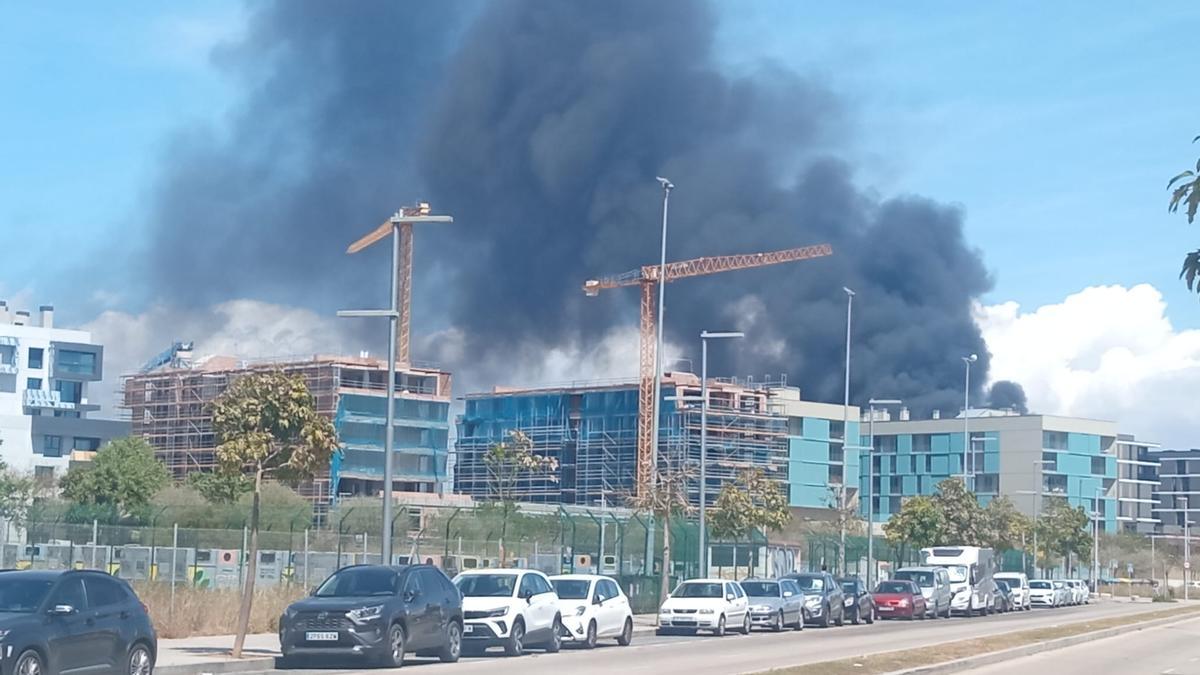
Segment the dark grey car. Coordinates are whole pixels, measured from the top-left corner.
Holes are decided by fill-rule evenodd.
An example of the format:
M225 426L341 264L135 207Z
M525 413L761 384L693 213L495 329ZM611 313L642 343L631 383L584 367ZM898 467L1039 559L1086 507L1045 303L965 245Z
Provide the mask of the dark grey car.
M793 580L789 579L772 580L768 579L749 579L739 582L747 595L752 627L763 627L778 632L788 627L802 631L805 621L804 600L805 596Z
M808 622L827 628L831 624L842 626L846 618L846 611L844 605L844 595L840 584L827 572L812 572L787 574L783 578L794 580L805 596L805 608Z
M300 658L317 657L367 659L391 667L399 667L407 654L438 657L445 662L457 661L461 652L463 629L462 597L457 588L440 570L430 565L400 566L357 565L338 570L316 589L310 597L292 604L280 619L280 642L284 667L294 665Z
M0 654L0 671L7 675L34 675L88 673L152 675L156 656L157 637L145 608L127 583L100 571L0 571L0 628L3 650Z

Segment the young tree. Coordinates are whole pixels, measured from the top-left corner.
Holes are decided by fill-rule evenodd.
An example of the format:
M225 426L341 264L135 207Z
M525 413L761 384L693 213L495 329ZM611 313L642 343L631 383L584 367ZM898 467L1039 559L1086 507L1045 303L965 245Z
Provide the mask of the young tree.
M510 516L517 510L518 486L521 480L536 475L543 475L554 483L558 481L557 473L558 464L555 458L542 456L533 452L533 442L528 435L518 429L508 432L508 439L492 445L484 455L483 460L488 473L489 491L501 507L502 517L499 545L500 564L504 565L508 556L505 541Z
M262 492L265 479L300 480L328 465L332 455L339 447L332 422L316 412L313 399L302 376L290 376L280 371L265 371L247 375L235 380L215 402L213 408L213 427L219 442L216 452L220 471L227 475L247 473L253 481L250 514L250 539L245 582L233 652L234 658L240 658L251 613L255 581Z
M1032 521L1018 510L1012 500L1005 496L1001 496L992 500L983 510L987 545L999 552L1015 549L1031 533Z
M644 490L630 496L626 500L629 506L636 511L652 514L656 522L664 523L662 567L659 604L665 601L669 593L669 584L671 564L670 549L670 517L689 514L692 510L688 494L688 486L692 473L688 465L659 469L655 474L650 485Z
M922 495L909 498L904 501L900 509L883 527L885 536L894 547L899 548L904 545L919 549L935 546L941 544L946 527L944 516L941 510L931 497Z
M22 528L26 522L34 497L38 490L38 486L35 480L29 476L12 471L2 459L0 459L0 522L0 526L4 527L4 532L0 534L0 543L7 542L7 531L8 527Z
M155 458L153 448L141 437L127 437L113 440L100 448L91 462L70 468L61 481L62 495L75 504L100 507L107 510L117 519L125 519L144 512L154 494L168 484L170 477L164 465Z
M982 508L979 504L976 495L967 489L961 479L950 478L938 483L936 493L932 498L933 503L940 512L944 521L943 544L956 544L972 546L988 546L987 527Z
M1051 553L1065 558L1069 556L1085 556L1091 551L1091 536L1088 530L1090 520L1086 510L1082 507L1071 507L1065 499L1051 499L1047 504L1038 522L1038 531L1041 545L1047 562Z
M1189 170L1182 172L1171 179L1168 184L1168 190L1172 192L1169 204L1169 211L1174 214L1183 205L1189 225L1193 223L1200 206L1200 160L1197 160L1195 171ZM1200 249L1186 254L1179 277L1184 279L1189 290L1200 292L1200 283L1196 282L1200 274ZM1193 143L1200 141L1200 135L1193 139Z
M849 497L847 489L843 484L829 486L826 502L829 509L834 511L835 525L839 532L838 557L838 574L845 574L846 568L846 538L848 533L852 534L859 531L862 523L858 509Z
M778 532L790 521L791 515L786 497L780 488L779 482L768 477L764 471L755 468L743 470L733 482L726 483L719 494L711 514L713 534L720 538L738 540L750 537L755 530Z
M737 542L750 536L754 529L753 504L750 495L743 489L734 483L726 483L722 488L707 515L708 526L713 537L720 540ZM735 573L737 564L735 554L734 559ZM701 570L700 575L705 575L707 570Z

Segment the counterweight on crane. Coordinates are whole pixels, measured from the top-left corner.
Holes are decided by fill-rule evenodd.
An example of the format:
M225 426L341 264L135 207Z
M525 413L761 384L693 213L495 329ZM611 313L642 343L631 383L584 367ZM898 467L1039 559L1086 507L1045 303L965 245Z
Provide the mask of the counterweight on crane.
M640 320L639 380L636 485L639 492L645 489L654 473L651 464L652 439L657 430L653 429L654 407L660 403L654 400L654 378L656 367L656 327L655 300L659 275L659 265L648 265L622 274L585 281L583 291L589 296L596 296L602 290L637 285L641 285ZM770 252L707 257L670 263L665 266L665 281L670 282L683 278L736 270L747 269L832 255L832 247L828 243Z

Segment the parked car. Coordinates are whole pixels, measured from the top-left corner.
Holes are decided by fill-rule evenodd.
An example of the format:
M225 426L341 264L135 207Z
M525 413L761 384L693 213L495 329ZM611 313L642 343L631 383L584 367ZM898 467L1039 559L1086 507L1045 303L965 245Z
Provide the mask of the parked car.
M736 582L718 579L698 579L682 582L660 608L657 633L661 635L680 630L692 633L702 630L710 630L715 636L723 636L727 630L735 630L743 634L749 634L751 623L748 600L744 589Z
M89 671L151 675L155 666L157 637L145 607L125 581L97 571L39 571L0 571L0 633L3 637L0 670L7 674L38 675Z
M479 653L491 647L502 647L507 656L520 656L528 646L539 647L550 653L559 651L561 644L562 619L557 596L547 576L537 570L481 568L462 572L453 579L463 597L464 626L463 647L469 653Z
M811 573L793 573L782 578L792 579L805 595L805 609L809 622L826 628L832 623L842 627L846 618L843 589L828 572L813 572Z
M1090 603L1090 591L1087 585L1084 581L1076 579L1071 580L1066 580L1065 583L1072 592L1073 596L1073 604L1079 605Z
M747 595L750 608L752 626L769 628L777 633L787 627L802 631L805 619L804 602L805 596L795 581L788 579L773 580L759 579L749 579L739 582Z
M924 619L933 615L933 611L920 589L914 581L893 579L880 582L874 590L874 599L880 619L899 618L912 619L917 618Z
M1074 591L1062 580L1052 580L1051 582L1055 589L1059 597L1059 606L1070 606L1074 604Z
M925 599L929 614L934 618L941 617L949 618L951 614L951 603L953 595L947 570L943 567L908 567L896 571L892 578L898 580L908 580L916 583Z
M1006 582L1012 592L1014 609L1027 611L1032 609L1032 604L1030 598L1029 580L1026 574L1021 572L1006 572L994 574L994 578L997 582L1002 580Z
M1013 611L1014 606L1014 602L1011 589L1005 581L1001 580L995 580L995 585L993 606L996 612L1005 613Z
M457 661L461 652L463 629L462 597L446 575L432 565L416 565L397 567L377 565L356 565L337 570L315 589L310 597L291 604L279 619L279 637L284 666L291 666L301 659L320 657L368 660L391 667L399 667L409 653L425 656L433 655L446 662Z
M1029 582L1031 603L1035 607L1045 607L1050 608L1059 607L1061 603L1062 594L1056 589L1053 582L1046 580L1033 580Z
M599 639L615 639L622 646L627 646L632 642L633 628L633 614L629 600L615 580L605 576L580 574L551 576L550 580L557 596L562 625L562 638L579 644L588 649L594 648Z
M847 578L837 579L844 593L844 606L846 610L847 617L853 624L857 625L864 621L869 624L873 624L876 615L873 597L869 589L857 578Z

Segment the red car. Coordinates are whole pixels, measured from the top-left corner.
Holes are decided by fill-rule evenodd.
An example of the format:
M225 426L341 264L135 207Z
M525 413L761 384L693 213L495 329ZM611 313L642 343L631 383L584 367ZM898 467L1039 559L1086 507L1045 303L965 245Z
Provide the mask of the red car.
M885 619L897 617L901 617L910 620L916 618L924 619L928 618L925 599L922 594L920 589L913 581L905 580L890 580L880 582L875 589L873 594L879 618Z

